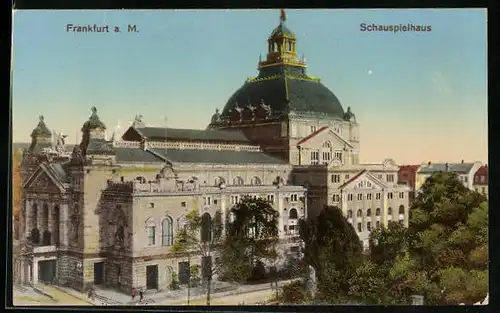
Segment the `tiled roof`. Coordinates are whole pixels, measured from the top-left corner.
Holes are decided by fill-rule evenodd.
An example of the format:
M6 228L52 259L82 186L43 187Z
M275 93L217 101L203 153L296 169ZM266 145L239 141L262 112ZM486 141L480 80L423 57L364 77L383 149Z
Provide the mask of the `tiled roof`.
M300 140L297 144L298 145L299 145L307 141L323 131L324 130L330 128L327 126L323 126L307 136Z
M474 176L474 182L475 184L484 185L488 185L488 166L481 166L476 172Z
M407 171L407 170L415 172L419 169L421 165L400 165L399 167L399 171Z
M120 163L139 163L143 162L148 163L164 163L165 159L159 157L149 151L137 148L131 148L119 147L115 148L116 152L116 161Z
M150 149L160 155L165 156L172 162L187 163L201 163L224 164L287 164L286 161L273 157L262 152L238 151L232 151L202 150L166 149Z
M474 163L451 163L447 164L443 163L433 163L429 164L425 164L421 165L419 171L418 169L418 173L426 173L445 172L445 171L457 173L469 173L472 169L474 165Z
M185 129L165 128L155 127L147 127L143 128L136 128L137 131L143 136L150 139L173 139L182 140L205 141L235 142L246 143L250 143L250 141L242 132L236 131L207 130Z

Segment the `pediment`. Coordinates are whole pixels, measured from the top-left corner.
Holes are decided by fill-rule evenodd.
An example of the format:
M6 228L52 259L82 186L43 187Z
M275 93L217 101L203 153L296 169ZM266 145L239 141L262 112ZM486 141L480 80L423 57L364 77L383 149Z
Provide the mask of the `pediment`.
M330 143L332 150L343 150L349 148L354 148L348 141L343 138L336 132L329 128L326 128L320 131L308 138L305 138L298 143L298 146L305 148L309 148L318 149L322 147L326 143Z
M353 190L362 189L367 189L378 190L388 187L383 182L378 179L368 171L363 171L344 184L341 188L344 189L355 189Z
M41 165L27 181L24 185L24 189L30 189L41 190L49 192L60 192L65 190L65 189L62 183L58 181L58 179L49 174L47 170Z

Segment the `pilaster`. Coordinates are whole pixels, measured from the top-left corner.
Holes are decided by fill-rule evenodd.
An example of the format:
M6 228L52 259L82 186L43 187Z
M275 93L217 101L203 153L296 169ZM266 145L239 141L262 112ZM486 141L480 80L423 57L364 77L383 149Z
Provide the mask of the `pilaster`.
M278 222L279 234L283 233L284 231L284 198L283 200L284 195L282 193L278 193L278 207L279 217Z

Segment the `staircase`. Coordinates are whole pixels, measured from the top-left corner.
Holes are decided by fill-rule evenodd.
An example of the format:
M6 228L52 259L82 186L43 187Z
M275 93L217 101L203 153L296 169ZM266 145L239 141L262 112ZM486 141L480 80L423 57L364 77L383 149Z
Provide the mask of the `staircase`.
M124 304L120 302L112 299L110 299L106 297L96 294L94 297L94 301L92 302L100 302L102 306L103 305L122 305Z

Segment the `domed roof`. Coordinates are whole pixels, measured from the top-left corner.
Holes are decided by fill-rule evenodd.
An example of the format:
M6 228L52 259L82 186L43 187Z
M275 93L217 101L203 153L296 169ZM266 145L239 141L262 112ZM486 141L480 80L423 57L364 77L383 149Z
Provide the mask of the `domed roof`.
M106 129L106 125L102 122L97 114L97 110L95 106L91 108L92 113L88 120L85 122L82 128L82 132L84 132L95 129L99 128L102 129Z
M34 128L31 134L32 137L40 136L51 137L52 135L51 131L49 130L44 121L44 116L42 115L40 115L39 120L39 122L36 128Z
M270 36L270 37L281 36L295 36L293 32L288 29L284 24L285 23L280 23L272 32Z
M344 110L340 102L333 92L326 87L317 79L313 79L304 75L291 75L283 73L280 74L260 76L245 83L229 98L221 114L224 117L229 117L232 109L237 105L245 107L249 104L256 105L263 101L266 105L270 106L273 116L289 112L293 112L299 115L324 115L335 118L344 119Z

